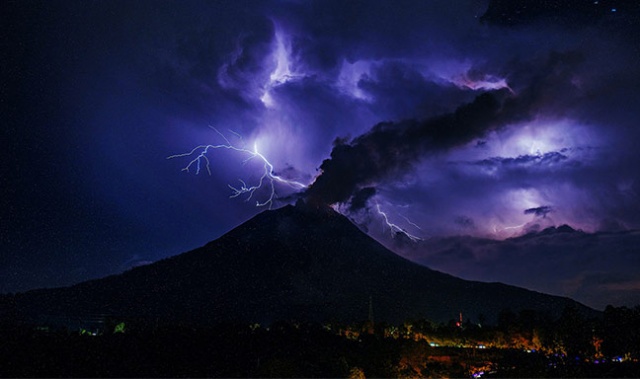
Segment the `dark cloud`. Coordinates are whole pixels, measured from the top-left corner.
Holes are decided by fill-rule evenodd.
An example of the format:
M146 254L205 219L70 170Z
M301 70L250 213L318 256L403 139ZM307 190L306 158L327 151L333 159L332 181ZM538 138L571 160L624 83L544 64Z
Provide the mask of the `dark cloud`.
M619 220L608 218L604 218L601 222L598 228L598 230L600 230L604 232L618 232L623 231L627 229Z
M410 115L417 117L425 117L449 112L452 104L462 104L472 100L473 95L463 93L452 84L439 83L433 78L423 73L416 67L407 62L391 60L373 64L369 73L358 80L357 87L368 96L375 100L376 106L387 110L389 119L402 119Z
M377 125L369 132L355 139L348 144L339 144L333 148L330 159L325 160L320 167L322 173L308 189L307 194L311 201L329 204L347 201L362 186L372 185L377 181L411 168L413 164L426 153L446 149L466 142L485 133L488 129L499 125L501 105L495 94L484 94L477 97L472 103L462 106L452 113L422 122L408 121L396 124L392 123L382 123Z
M491 0L486 11L481 17L481 21L501 25L520 25L549 20L564 25L574 27L581 27L598 22L607 17L616 16L619 12L623 14L640 16L640 6L634 1L625 0L591 1L574 0L554 1L521 0L516 2L507 0Z
M325 160L320 167L321 174L310 187L307 193L311 201L333 204L346 201L362 186L375 185L377 181L403 174L427 155L466 144L476 139L484 137L488 132L498 130L508 124L531 119L539 109L544 109L547 93L555 88L568 86L566 71L581 61L570 54L566 55L552 52L547 60L531 77L531 82L519 89L515 96L504 90L479 95L471 102L458 107L454 112L421 121L406 121L399 123L382 123L377 125L370 131L348 143L338 145L333 148L330 159ZM558 159L558 156L546 156L546 160ZM521 156L520 161L530 159Z
M473 219L469 217L465 216L458 216L454 218L454 223L460 226L464 229L474 229L475 227L475 223Z
M552 212L553 208L550 206L541 206L539 207L531 208L524 210L524 214L531 214L537 217L546 217L548 213Z
M274 25L268 20L261 19L252 27L250 32L242 33L236 40L236 45L233 50L228 53L226 59L217 70L217 82L224 90L233 90L250 100L259 98L261 93L260 83L267 83L271 71L275 68L277 63L266 59L271 53L275 32ZM199 69L196 67L191 69L191 73L198 74Z
M538 155L521 155L514 158L510 157L494 157L475 162L476 165L491 167L503 166L509 168L536 165L543 166L544 168L548 168L553 165L559 164L568 159L567 156L560 152L549 152Z
M608 303L616 306L640 303L640 277L636 269L639 262L640 233L634 232L602 233L592 234L568 230L560 227L501 241L469 237L431 238L405 249L405 256L430 267L472 280L497 281L515 285L525 285L539 291L573 298L597 309L603 309Z
M373 187L367 187L361 189L351 198L349 206L349 211L353 212L357 211L366 207L368 200L376 194L376 189Z

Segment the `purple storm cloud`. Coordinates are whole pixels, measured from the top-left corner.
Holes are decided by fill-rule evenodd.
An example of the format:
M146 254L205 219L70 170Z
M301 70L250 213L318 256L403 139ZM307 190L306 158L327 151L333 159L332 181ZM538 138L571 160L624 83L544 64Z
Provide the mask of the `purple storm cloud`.
M563 7L551 16L543 9L505 21L487 1L305 1L158 2L44 3L41 8L12 3L1 6L13 21L5 33L11 43L2 56L10 74L6 94L9 148L2 152L10 188L2 191L10 222L3 222L3 250L12 252L0 260L0 292L63 284L115 272L132 261L154 261L208 242L257 213L254 200L261 202L271 194L271 185L254 191L250 202L233 191L250 189L265 176L299 184L293 188L275 180L273 207L301 198L334 206L394 250L422 263L449 262L439 267L453 273L466 271L436 254L439 250L424 241L461 235L502 240L565 224L586 232L633 230L640 227L640 150L634 145L639 139L640 77L637 11L622 9L613 15L580 7L579 18ZM191 151L195 146L230 144L238 149L211 149L207 153L211 175L179 172L195 157L167 161L165 157ZM566 281L606 281L600 272L576 271ZM608 275L623 272L628 281L605 284L611 289L640 279L612 263ZM421 240L416 246L390 237L405 233ZM483 271L473 279L496 281L495 272ZM517 285L537 288L533 278ZM30 266L35 259L46 269ZM399 229L389 235L390 223ZM568 249L573 258L580 249Z

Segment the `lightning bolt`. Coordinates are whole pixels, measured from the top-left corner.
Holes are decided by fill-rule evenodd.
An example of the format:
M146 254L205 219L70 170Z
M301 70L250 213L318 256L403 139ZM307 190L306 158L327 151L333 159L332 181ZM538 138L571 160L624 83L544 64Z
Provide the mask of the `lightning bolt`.
M253 150L233 145L225 135L215 128L210 126L226 143L214 145L213 144L197 146L190 151L186 153L172 155L166 158L171 159L186 157L195 157L181 170L189 172L194 169L196 175L200 173L203 165L211 176L211 163L208 155L211 150L224 149L235 151L242 154L246 154L247 158L243 162L243 164L255 159L257 159L263 163L263 173L256 184L252 185L248 185L244 180L238 179L241 184L238 188L231 185L227 186L233 191L229 198L236 198L247 193L246 201L251 200L255 192L264 187L268 187L269 191L269 195L264 201L256 200L256 207L268 207L270 210L276 197L276 183L298 190L307 188L307 185L296 181L283 178L275 173L273 164L263 155L258 152L257 142L254 143ZM237 132L229 131L238 138L242 140L242 138Z
M494 234L496 234L496 235L504 231L509 230L522 228L528 224L528 222L526 222L520 225L518 225L510 226L499 229L495 224L493 228L494 230Z
M511 94L516 94L504 78L499 78L487 75L482 79L478 80L471 79L465 74L452 79L451 81L460 88L467 88L473 90L497 90L505 88L511 92Z
M386 224L389 228L391 232L391 236L395 238L395 235L399 233L403 234L409 238L413 242L417 242L422 240L421 238L411 234L404 229L397 225L389 221L389 219L386 213L382 211L380 205L376 202L376 208L378 213L383 219ZM418 226L411 222L407 219L409 223L420 229Z
M422 230L422 228L416 224L411 221L410 219L405 216L401 215L401 217L403 217L407 222L408 223L414 227L419 230Z

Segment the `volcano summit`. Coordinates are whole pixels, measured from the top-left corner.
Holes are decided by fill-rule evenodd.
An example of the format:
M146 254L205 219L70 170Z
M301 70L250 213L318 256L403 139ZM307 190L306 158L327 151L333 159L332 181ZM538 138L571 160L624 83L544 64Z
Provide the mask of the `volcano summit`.
M279 320L304 321L336 321L347 322L367 319L371 305L377 321L400 322L410 318L425 318L441 322L455 318L461 312L473 320L481 314L494 320L507 303L512 310L533 309L557 317L567 305L576 305L586 313L592 310L570 299L548 295L498 283L486 283L463 280L411 262L395 254L364 233L348 219L330 208L315 208L300 202L295 206L289 205L276 210L264 211L221 237L198 249L117 275L82 283L66 288L36 290L4 297L4 315L11 314L25 321L74 324L92 315L196 325L232 321L269 323Z

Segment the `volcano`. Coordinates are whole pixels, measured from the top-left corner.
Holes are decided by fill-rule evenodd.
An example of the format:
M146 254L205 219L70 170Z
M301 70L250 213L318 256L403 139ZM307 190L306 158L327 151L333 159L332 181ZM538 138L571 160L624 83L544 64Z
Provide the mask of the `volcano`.
M594 311L568 298L547 295L499 283L486 283L463 280L422 266L398 256L364 233L346 217L327 207L314 207L301 203L274 210L264 211L216 240L194 250L116 275L63 288L37 290L3 297L4 314L11 314L27 322L72 324L91 315L162 322L199 325L230 321L268 323L280 320L321 322L330 321L349 322L367 320L372 308L374 320L398 323L410 319L427 319L445 321L456 318L461 313L472 320L482 315L491 321L505 307L515 311L529 308L557 317L567 305L575 306L587 313Z

